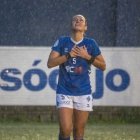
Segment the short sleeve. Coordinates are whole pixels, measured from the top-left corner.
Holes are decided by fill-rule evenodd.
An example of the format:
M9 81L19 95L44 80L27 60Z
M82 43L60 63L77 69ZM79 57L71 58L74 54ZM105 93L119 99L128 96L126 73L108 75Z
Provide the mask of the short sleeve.
M92 49L93 47L92 51L92 55L95 57L101 54L101 52L99 46L95 40L92 40Z
M60 43L60 39L58 39L58 41L57 39L52 47L52 50L60 53L60 47L61 47Z

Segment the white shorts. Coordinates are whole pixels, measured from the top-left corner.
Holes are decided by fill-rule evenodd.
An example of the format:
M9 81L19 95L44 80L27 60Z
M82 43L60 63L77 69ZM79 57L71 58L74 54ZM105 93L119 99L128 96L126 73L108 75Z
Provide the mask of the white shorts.
M76 96L72 96L60 94L57 94L56 97L57 108L65 107L70 108L72 108L83 111L92 111L93 104L92 102L93 100L92 95L88 95Z

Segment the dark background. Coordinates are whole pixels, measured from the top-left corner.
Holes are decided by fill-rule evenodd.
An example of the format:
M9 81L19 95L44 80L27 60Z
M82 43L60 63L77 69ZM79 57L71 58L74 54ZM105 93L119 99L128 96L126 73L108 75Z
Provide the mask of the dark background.
M97 41L100 46L140 46L140 0L0 0L0 46L15 46L13 45L21 46L48 46L52 45L59 36L64 35L70 35L70 24L72 16L76 14L83 14L87 18L88 22L88 30L86 35L93 38Z
M88 30L86 34L89 37L93 37L97 41L100 46L117 46L127 47L131 46L138 47L140 46L140 0L0 0L0 47L9 46L13 47L14 46L20 47L21 46L33 47L34 46L51 46L59 36L64 35L70 35L70 24L72 16L76 14L83 14L87 18L88 22ZM56 108L53 106L0 106L0 120L5 121L9 120L16 121L26 121L30 120L33 121L57 121ZM100 121L112 121L121 122L140 123L140 107L105 107L96 106L91 114L89 120Z

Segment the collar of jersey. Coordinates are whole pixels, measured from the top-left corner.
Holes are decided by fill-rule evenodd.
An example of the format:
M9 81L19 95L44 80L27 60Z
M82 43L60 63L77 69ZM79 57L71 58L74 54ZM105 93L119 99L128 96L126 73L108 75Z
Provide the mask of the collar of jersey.
M82 42L84 38L81 39L81 40L77 42L71 38L70 38L72 42L76 45Z

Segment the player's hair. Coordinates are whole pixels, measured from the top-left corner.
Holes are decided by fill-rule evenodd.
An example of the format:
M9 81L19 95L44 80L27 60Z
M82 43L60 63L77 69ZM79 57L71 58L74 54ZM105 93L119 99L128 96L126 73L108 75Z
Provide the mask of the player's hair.
M85 23L87 27L87 19L85 18L86 17L80 14L76 14L78 15L74 15L72 18L72 19L76 16L80 16L84 18L85 19Z

